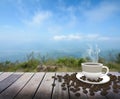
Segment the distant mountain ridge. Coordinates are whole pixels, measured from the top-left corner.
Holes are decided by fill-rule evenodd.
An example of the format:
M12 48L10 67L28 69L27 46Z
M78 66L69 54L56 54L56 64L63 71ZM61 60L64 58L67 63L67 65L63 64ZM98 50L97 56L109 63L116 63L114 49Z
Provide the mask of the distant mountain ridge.
M3 51L5 52L0 52L0 62L7 61L5 60L9 60L13 62L14 62L18 60L19 61L26 61L27 59L27 55L28 55L32 52L34 52L35 57L36 56L40 55L42 56L46 56L46 55L51 58L66 57L73 57L77 58L82 57L86 57L88 56L85 50L83 49L75 49L77 50L73 49L65 49L67 50L61 49L55 49L57 50L53 49L55 50L43 51L35 50L27 52L28 51L12 51L14 52L7 51L9 52L5 51L7 52ZM110 60L110 54L111 56L111 57L115 57L116 55L116 54L120 53L120 50L118 49L113 49L109 50L102 50L99 55L101 57L105 58L106 60Z

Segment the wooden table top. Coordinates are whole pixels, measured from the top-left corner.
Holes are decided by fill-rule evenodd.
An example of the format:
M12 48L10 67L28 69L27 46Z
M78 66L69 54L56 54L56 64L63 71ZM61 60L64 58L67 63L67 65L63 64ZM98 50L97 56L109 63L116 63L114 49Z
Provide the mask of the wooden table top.
M114 94L112 90L109 90L108 94L104 96L100 95L101 89L100 91L95 93L96 94L92 96L88 93L86 94L81 90L77 91L77 93L80 93L80 96L74 95L77 94L71 91L70 90L69 86L66 87L66 90L63 90L61 86L61 85L63 81L60 81L60 82L53 77L54 76L56 77L58 75L65 75L66 73L66 72L35 72L37 73L31 72L24 72L26 73L20 72L0 72L0 99L99 99L120 99L120 89L119 87L119 92L115 93ZM109 72L114 75L120 76L120 73L116 72ZM72 74L69 72L68 71L67 74ZM120 85L120 82L119 83Z

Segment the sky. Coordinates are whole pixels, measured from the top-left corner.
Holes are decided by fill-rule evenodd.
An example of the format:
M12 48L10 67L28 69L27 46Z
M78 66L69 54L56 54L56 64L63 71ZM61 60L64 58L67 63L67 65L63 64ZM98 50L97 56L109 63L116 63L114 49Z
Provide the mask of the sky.
M5 51L16 50L21 50L23 51L41 49L39 50L49 49L53 49L58 48L62 50L66 48L77 48L85 45L94 44L92 43L97 44L101 47L106 48L120 48L119 43L120 45L120 0L0 0L0 51L7 50Z

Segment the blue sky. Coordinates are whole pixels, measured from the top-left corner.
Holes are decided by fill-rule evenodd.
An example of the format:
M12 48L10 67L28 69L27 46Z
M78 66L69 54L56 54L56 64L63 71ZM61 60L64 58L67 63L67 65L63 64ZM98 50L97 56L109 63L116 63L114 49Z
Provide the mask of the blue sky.
M57 48L57 46L66 47L72 47L81 46L90 43L95 43L101 46L113 48L115 47L115 48L119 47L120 41L120 0L0 0L0 47L1 45L0 51L5 50L10 50L10 49L14 50L18 49L20 50L24 49L29 49L33 50L42 47L46 47L44 48L50 47Z

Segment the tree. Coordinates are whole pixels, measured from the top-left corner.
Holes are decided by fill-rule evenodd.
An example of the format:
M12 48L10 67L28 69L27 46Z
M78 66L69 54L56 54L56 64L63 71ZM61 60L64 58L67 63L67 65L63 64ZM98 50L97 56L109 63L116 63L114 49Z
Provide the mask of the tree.
M116 63L120 64L120 53L118 53L118 55L116 57Z

